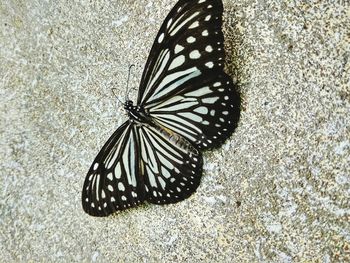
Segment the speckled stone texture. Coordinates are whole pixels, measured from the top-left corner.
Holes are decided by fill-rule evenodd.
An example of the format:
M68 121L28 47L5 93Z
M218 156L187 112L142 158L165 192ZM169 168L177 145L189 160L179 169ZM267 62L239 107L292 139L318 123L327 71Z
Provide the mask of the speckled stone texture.
M349 1L236 0L224 1L227 71L237 82L243 98L242 114L238 129L220 149L205 152L204 176L196 194L179 204L164 206L146 205L106 218L93 218L84 213L81 206L81 188L89 166L102 145L126 117L121 105L117 105L111 87L124 99L128 64L135 63L131 84L134 88L130 95L135 100L142 69L156 34L164 18L176 0L138 1L89 1L1 0L0 5L0 203L0 262L302 262L349 262L350 258L350 177L350 131L350 66L350 5Z

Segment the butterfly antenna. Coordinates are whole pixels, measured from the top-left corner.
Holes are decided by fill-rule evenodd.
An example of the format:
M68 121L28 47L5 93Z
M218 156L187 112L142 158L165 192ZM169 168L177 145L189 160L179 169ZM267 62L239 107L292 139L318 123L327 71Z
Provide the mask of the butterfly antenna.
M128 101L129 99L128 95L129 91L129 85L130 75L132 67L136 66L133 64L132 63L129 67L128 73L127 84L126 90L125 101Z
M111 89L114 96L116 97L117 101L118 102L122 104L123 106L124 104L119 98L117 94L117 89L115 88L113 88ZM117 103L116 107L120 106L118 104L118 103Z

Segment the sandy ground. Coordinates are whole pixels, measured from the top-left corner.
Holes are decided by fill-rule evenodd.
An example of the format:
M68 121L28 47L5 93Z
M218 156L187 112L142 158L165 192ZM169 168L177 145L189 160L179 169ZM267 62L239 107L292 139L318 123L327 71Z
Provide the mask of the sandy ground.
M124 98L128 64L135 63L131 84L134 88L131 95L134 100L144 64L156 34L167 13L177 1L88 1L2 0L0 7L0 262L7 262L221 262L342 262L350 260L349 196L350 192L350 131L350 63L350 5L349 1L224 0L227 71L237 82L243 98L242 115L238 129L220 149L205 152L204 176L196 194L179 204L165 206L145 205L108 218L93 218L84 213L81 207L81 189L87 170L103 143L126 117L122 108L117 106L111 87Z

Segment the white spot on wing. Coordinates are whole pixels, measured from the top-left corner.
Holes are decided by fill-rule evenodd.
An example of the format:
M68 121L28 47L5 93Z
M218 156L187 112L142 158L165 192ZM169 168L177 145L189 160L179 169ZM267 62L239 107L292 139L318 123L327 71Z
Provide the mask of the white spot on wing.
M115 168L115 177L118 179L122 178L121 177L121 170L120 163L118 162Z
M190 29L191 29L195 28L199 26L199 22L197 21L196 21L190 25L189 28Z
M175 54L176 54L180 52L184 49L184 47L178 44L174 47L176 48L174 50Z
M179 55L181 56L176 57L172 62L169 67L169 70L171 70L182 65L185 61L185 56L183 55Z
M173 19L171 18L170 18L167 24L167 28L169 28L172 23Z
M121 191L125 191L125 188L123 183L121 182L119 182L118 185L118 189Z
M207 62L205 65L209 68L213 68L214 65L213 62Z
M158 43L161 43L163 40L165 35L164 34L163 32L158 38Z
M202 114L203 114L203 115L208 113L208 108L203 106L199 107L195 109L194 108L194 112L196 112Z
M189 43L194 43L196 40L197 39L192 36L189 37L185 40Z
M205 49L206 51L210 53L211 51L212 53L213 49L211 45L208 45Z
M96 189L95 187L96 195L96 200L99 201L99 188L100 176L98 173L95 178L96 178Z
M107 173L107 177L111 182L113 179L113 175L114 174L110 173L108 175Z
M207 98L201 100L205 103L212 104L213 104L220 98L218 97L213 97L211 98Z
M199 59L201 55L198 50L194 50L189 54L191 55L189 55L191 59Z

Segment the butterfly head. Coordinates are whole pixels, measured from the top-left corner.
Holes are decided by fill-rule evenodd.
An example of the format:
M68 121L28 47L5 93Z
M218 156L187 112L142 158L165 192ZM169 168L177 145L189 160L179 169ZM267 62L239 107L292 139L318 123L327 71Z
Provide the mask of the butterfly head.
M124 108L128 114L130 119L133 120L141 121L146 122L147 116L147 115L144 108L138 105L134 106L132 101L131 100L127 100L124 105Z
M127 111L133 110L135 107L133 106L133 102L131 100L127 100L124 104L124 109Z

